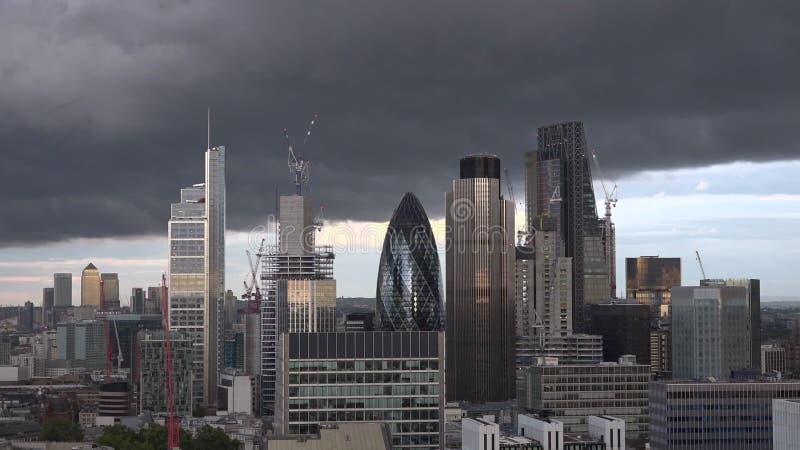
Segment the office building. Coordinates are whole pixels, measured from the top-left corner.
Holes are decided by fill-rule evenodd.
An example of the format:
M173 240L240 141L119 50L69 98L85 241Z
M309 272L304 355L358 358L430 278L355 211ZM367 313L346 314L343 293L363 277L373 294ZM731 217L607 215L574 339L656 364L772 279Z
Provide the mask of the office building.
M233 414L238 413L250 415L254 415L257 398L254 377L244 374L240 371L232 369L224 369L220 374L219 387L219 393L220 399L218 407L218 412L223 412L227 414Z
M773 450L800 450L800 400L772 399L772 422Z
M120 308L119 282L118 273L102 273L101 276L102 286L106 303L110 310L115 310Z
M775 372L786 373L786 350L783 348L774 344L767 344L765 345L761 345L760 350L761 351L760 360L761 368L760 373L765 374Z
M592 334L603 336L603 361L615 361L624 355L635 355L639 364L650 364L651 359L650 336L650 307L637 303L612 302L601 304L589 305L588 312Z
M523 408L532 412L544 413L563 423L565 433L584 434L590 432L586 417L610 415L624 420L626 424L626 432L629 443L640 443L647 440L648 432L648 384L650 377L650 365L636 364L631 356L620 358L619 363L607 362L593 364L563 365L554 360L546 359L540 364L532 366L528 369L527 378L528 391L526 397L518 400Z
M76 322L58 324L56 331L56 339L57 359L65 361L67 366L76 369L80 368L87 371L105 368L106 364L106 345L103 322L93 320L85 320Z
M164 350L164 332L157 330L140 331L137 336L139 367L137 380L139 387L139 412L166 413L166 391L165 382L166 378ZM173 391L175 408L175 412L180 415L190 415L193 409L192 394L192 379L195 373L193 369L195 340L188 336L175 332L170 332L170 341L172 360Z
M43 288L42 305L42 324L48 327L53 327L54 321L54 288L47 287L49 288Z
M145 314L161 314L162 306L161 289L160 285L155 287L147 287L147 295L145 303Z
M650 330L650 360L651 372L655 378L671 378L672 374L672 335L670 329Z
M18 316L18 329L30 332L34 330L34 307L32 301L26 301L24 305L19 309Z
M586 332L584 305L601 302L608 299L613 289L610 282L600 223L597 213L591 175L588 162L586 138L582 122L569 122L539 128L537 150L525 154L526 215L530 228L541 217L548 217L556 222L555 232L559 242L564 244L564 256L572 259L573 290L572 321L575 332ZM528 229L529 234L533 234L534 229Z
M81 281L81 306L93 306L99 309L101 305L100 284L100 271L91 263L89 263L82 272Z
M72 273L54 273L54 307L59 308L66 308L72 306Z
M143 288L132 288L130 300L130 307L131 311L135 314L145 314L145 292Z
M651 307L651 311L657 311L661 305L669 305L671 301L670 289L677 286L681 286L681 258L671 258L655 256L642 256L635 258L626 258L626 298Z
M729 279L724 283L728 286L738 286L747 288L747 305L750 327L750 338L749 345L751 356L750 368L757 370L761 367L760 356L761 337L760 298L760 279Z
M278 436L272 435L266 437L267 449L272 450L388 450L392 448L390 440L390 433L386 424L374 423L339 423L320 427L319 432L315 434L298 436Z
M379 266L376 291L377 307L377 314L380 318L382 330L390 331L438 331L444 329L444 310L439 259L434 236L426 213L416 196L410 192L405 194L391 217L384 240Z
M565 336L555 335L546 335L538 342L541 346L534 349L534 358L544 357L549 358L557 358L560 363L567 364L597 363L603 361L603 337L599 335L579 334L570 334Z
M209 410L215 410L221 341L219 316L225 293L224 285L225 237L225 147L212 147L205 152L205 182L181 190L181 202L172 204L168 232L170 245L169 290L170 329L187 335L195 344L194 373L192 379L194 404L206 406Z
M673 376L677 379L699 379L710 377L721 379L728 379L733 371L751 369L751 341L752 325L747 303L747 289L743 287L732 287L721 285L714 287L675 287L671 289L672 313L672 364Z
M655 381L650 384L650 445L652 450L710 450L714 449L737 450L765 450L773 448L772 415L773 399L800 399L800 381L785 381L781 382L765 381L730 382L712 381Z
M336 281L332 279L282 279L277 281L278 304L281 317L278 321L285 324L282 331L293 332L335 332Z
M446 240L449 244L446 251L447 345L447 400L465 400L474 402L503 401L514 397L515 346L514 263L514 203L503 199L500 193L500 161L496 156L475 155L462 158L460 164L460 178L452 182L452 190L446 193Z
M261 322L260 375L260 410L263 415L271 415L274 411L277 369L276 362L277 340L280 333L291 331L299 332L314 331L333 331L335 327L335 308L336 288L333 272L334 255L331 246L315 246L316 227L322 225L314 219L312 201L309 197L297 194L279 197L279 243L266 249L262 258L260 318Z
M563 450L565 437L563 422L545 417L537 417L525 414L519 414L517 417L517 434L521 436L533 439L540 443L543 450Z
M344 331L375 331L374 322L374 314L369 312L352 312L354 313L349 313L345 316Z
M591 416L586 419L589 426L589 435L601 441L606 444L606 450L626 450L626 428L625 421L617 417L602 415L604 416Z
M278 390L276 394L275 429L277 434L307 434L317 432L322 425L331 422L385 422L390 428L393 449L412 448L439 449L444 436L444 334L440 332L382 332L309 333L281 333L278 355Z
M573 300L575 294L573 287L573 264L571 258L562 256L564 252L564 247L559 237L555 220L547 218L539 218L532 226L534 231L533 240L535 255L534 285L536 321L541 333L548 336L566 336L574 332L574 321Z
M241 332L229 332L223 342L222 369L233 369L244 370L245 358L245 333Z

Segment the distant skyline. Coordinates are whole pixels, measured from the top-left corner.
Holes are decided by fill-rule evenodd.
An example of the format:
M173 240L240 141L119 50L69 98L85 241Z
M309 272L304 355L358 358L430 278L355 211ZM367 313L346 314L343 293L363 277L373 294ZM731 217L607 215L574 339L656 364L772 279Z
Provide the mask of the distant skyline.
M373 230L377 241L337 255L335 267L339 295L373 297L384 226L405 191L415 192L430 217L440 246L445 191L458 170L458 159L471 152L496 153L510 172L520 211L523 200L523 153L536 148L536 127L571 120L584 121L589 147L597 152L605 175L620 181L620 200L616 209L618 281L627 257L657 254L683 258L684 284L700 278L693 251L700 250L709 276L748 276L762 279L762 295L800 296L800 279L794 269L800 252L800 147L796 124L800 122L800 62L796 59L800 5L795 2L751 2L668 0L621 1L506 0L496 4L470 0L384 2L353 0L344 5L323 1L235 0L235 6L214 0L111 2L100 0L0 1L0 149L0 304L41 303L41 289L51 285L53 272L73 272L73 304L80 303L79 273L91 260L103 272L119 272L122 302L127 304L130 288L158 285L167 258L166 223L178 188L203 181L207 107L211 108L211 144L227 146L227 288L240 295L247 267L248 232L273 212L275 191L292 192L282 130L301 140L312 114L320 115L303 156L311 160L310 191L330 222L321 240L346 237L345 226Z

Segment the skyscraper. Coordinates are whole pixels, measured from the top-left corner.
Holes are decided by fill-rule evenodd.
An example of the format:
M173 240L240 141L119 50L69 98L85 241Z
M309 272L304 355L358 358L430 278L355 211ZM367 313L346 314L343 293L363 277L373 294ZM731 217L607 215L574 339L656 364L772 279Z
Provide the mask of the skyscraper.
M119 284L118 273L101 273L101 279L103 282L104 297L107 305L112 309L116 309L120 307Z
M100 290L100 274L98 269L91 263L89 263L82 272L81 281L81 306L93 306L100 307L101 305Z
M670 288L681 285L681 258L667 258L655 256L643 256L635 258L626 258L626 298L635 300L639 303L648 305L657 310L659 306L670 304Z
M54 307L54 288L43 288L42 311L42 322L44 326L52 327L54 315L53 311Z
M168 231L170 244L169 293L170 329L187 335L194 342L195 354L193 365L193 403L213 410L215 406L221 342L219 338L219 312L224 298L225 192L225 147L215 147L207 150L205 157L205 182L181 190L181 202L172 204Z
M760 350L761 344L760 283L760 279L749 279L743 278L741 279L730 279L726 280L726 286L738 286L747 288L747 307L751 330L749 346L751 355L750 369L757 370L761 367L761 355Z
M718 379L729 379L732 371L751 369L751 341L752 325L748 309L746 287L718 286L672 287L672 366L673 374L676 379L698 379L708 377L714 377Z
M130 303L130 308L133 313L138 314L145 314L145 292L143 288L138 288L134 287L131 292Z
M578 121L538 128L538 150L525 154L526 212L529 224L536 223L537 217L546 216L555 219L558 238L564 245L564 256L572 258L573 292L572 322L575 332L586 332L584 304L600 303L608 298L610 291L608 268L603 248L600 224L597 213L591 175L587 158L587 147L583 124Z
M261 323L261 381L260 406L262 414L271 415L274 410L276 383L276 352L279 334L286 332L320 332L335 331L335 322L332 317L335 310L336 285L333 279L333 265L334 255L331 246L315 246L316 226L311 199L303 195L293 194L279 197L279 242L266 250L262 258L261 291L263 296L260 313Z
M465 400L477 402L504 401L514 396L515 341L514 268L514 203L502 198L500 192L500 161L496 156L475 155L462 158L460 162L460 178L452 182L452 190L446 193L446 297L447 325L446 330L447 396L449 400Z
M428 218L421 204L415 195L409 192L405 194L392 216L388 226L380 259L376 292L377 305L377 313L380 317L382 329L388 331L438 331L443 329L443 301L441 293L441 272L435 241Z
M63 308L72 306L72 273L54 273L54 307L59 308Z

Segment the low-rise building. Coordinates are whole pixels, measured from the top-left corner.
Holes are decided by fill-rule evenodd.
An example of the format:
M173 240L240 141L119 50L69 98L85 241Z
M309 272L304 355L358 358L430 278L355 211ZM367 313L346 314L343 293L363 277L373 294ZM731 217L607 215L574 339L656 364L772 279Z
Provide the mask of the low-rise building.
M317 434L294 436L271 436L267 438L267 450L391 450L390 434L388 428L385 424L373 423L340 423L321 426Z
M772 344L768 344L766 345L761 345L761 373L764 374L775 372L786 373L786 350L779 346Z

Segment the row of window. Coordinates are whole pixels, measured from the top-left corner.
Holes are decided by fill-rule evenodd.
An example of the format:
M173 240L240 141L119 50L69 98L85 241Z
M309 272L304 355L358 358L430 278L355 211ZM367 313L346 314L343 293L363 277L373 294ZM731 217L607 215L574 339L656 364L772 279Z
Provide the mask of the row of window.
M415 396L438 395L438 385L435 384L431 385L364 385L342 386L302 386L304 387L292 386L289 387L289 397L351 397L360 396L364 397L385 396Z
M436 383L439 381L438 372L410 372L406 373L394 372L356 373L347 372L343 373L324 373L298 374L294 373L289 375L289 383L292 385L338 384L355 383L359 384L388 383Z
M438 371L439 368L438 359L409 360L405 359L383 360L376 360L368 359L366 360L351 360L307 361L289 361L289 368L290 372L327 372L358 371L396 371L425 370Z

